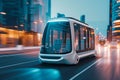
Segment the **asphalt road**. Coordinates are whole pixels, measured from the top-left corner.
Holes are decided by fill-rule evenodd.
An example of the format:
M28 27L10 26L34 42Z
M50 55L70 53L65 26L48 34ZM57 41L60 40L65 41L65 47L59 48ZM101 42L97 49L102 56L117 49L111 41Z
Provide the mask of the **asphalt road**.
M16 54L8 54L0 55L0 80L120 80L120 50L118 49L110 49L106 47L102 48L98 48L98 51L101 56L100 58L90 57L85 58L80 60L79 64L75 65L71 65L57 64L41 64L41 63L38 59L38 55L39 51L33 51Z

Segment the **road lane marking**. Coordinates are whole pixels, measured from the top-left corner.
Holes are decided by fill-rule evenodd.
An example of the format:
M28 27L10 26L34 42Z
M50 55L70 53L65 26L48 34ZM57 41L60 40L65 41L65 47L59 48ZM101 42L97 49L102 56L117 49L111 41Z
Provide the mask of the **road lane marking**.
M100 59L98 60L89 66L84 69L80 72L75 75L71 78L68 80L73 80L74 79L89 69L94 65L102 59Z
M36 52L31 52L23 54L25 53L12 54L2 55L1 54L0 58L3 57L7 57L20 55L25 55L32 54L37 52L37 54L39 54L38 51L34 51Z
M9 65L5 66L1 66L0 69L11 67L20 65L24 64L31 63L38 61L39 60L32 60L34 61L29 61L20 63Z

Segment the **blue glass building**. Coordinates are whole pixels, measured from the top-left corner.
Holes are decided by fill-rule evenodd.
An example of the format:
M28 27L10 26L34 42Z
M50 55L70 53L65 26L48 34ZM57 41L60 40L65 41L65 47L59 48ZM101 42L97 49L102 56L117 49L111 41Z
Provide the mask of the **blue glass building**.
M48 21L49 18L51 18L51 0L0 0L0 47L13 47L19 44L21 44L25 46L37 46L41 44L41 40L42 34L44 28L44 24ZM5 15L3 14L6 13Z
M112 6L111 4L112 8L112 40L120 40L120 0L112 0Z
M112 40L112 0L109 0L109 24L107 28L107 39L110 43Z

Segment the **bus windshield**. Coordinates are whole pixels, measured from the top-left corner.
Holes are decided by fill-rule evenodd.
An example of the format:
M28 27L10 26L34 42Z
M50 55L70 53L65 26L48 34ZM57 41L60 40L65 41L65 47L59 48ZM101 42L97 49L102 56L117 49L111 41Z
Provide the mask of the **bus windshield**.
M47 23L43 36L41 49L41 53L46 54L65 54L71 52L71 35L70 26L69 22L50 22L48 23Z

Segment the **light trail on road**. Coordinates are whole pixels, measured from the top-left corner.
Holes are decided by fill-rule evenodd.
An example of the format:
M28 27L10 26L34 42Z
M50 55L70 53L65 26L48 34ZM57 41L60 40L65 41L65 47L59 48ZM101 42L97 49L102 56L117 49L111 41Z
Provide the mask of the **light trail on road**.
M3 66L0 67L0 69L11 67L21 65L29 63L32 63L37 61L39 60L34 60L32 61L23 62L15 64L14 64Z
M0 55L0 59L1 57L5 57L16 56L22 55L35 54L39 54L39 51L34 51L36 52L32 52L22 53L14 54L4 55Z

